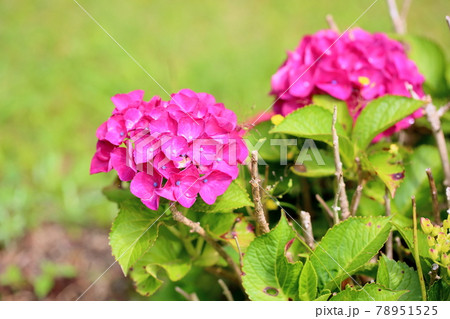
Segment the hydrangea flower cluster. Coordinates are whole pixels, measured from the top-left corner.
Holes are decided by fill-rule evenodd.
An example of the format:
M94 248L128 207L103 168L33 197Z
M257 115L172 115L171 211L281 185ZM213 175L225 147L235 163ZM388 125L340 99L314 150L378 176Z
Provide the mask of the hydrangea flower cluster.
M313 35L304 37L296 50L288 52L288 58L272 77L271 82L272 89L270 93L278 99L274 105L274 112L284 116L301 107L311 104L313 95L320 94L327 94L337 99L345 101L354 121L369 101L387 94L405 96L410 97L410 93L406 88L405 82L410 84L419 96L424 96L422 85L425 79L419 72L414 62L407 57L401 43L390 39L383 33L369 33L361 29L353 29L341 35L331 30L322 30ZM376 140L414 124L414 119L423 115L424 110L420 109L378 136Z
M180 203L183 207L191 207L199 195L208 204L213 204L218 196L223 194L238 174L238 165L244 162L248 155L248 150L241 136L243 131L237 126L237 118L234 112L225 108L222 103L217 103L212 95L194 92L188 88L171 95L170 101L163 101L157 95L147 102L143 100L144 91L138 90L125 94L118 94L111 98L115 108L110 118L98 128L96 135L98 139L97 150L91 162L91 174L116 170L121 181L130 181L130 191L152 210L158 210L160 197Z

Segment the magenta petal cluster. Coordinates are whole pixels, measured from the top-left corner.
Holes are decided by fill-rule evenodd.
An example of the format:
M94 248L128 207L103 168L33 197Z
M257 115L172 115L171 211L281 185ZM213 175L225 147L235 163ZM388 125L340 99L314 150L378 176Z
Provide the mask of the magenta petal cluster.
M286 115L299 108L312 103L312 96L319 94L326 94L346 102L354 121L369 101L387 94L411 97L409 92L404 84L409 83L420 97L424 95L422 87L424 80L413 61L408 58L401 43L391 39L381 32L372 34L360 29L353 29L341 35L331 30L322 30L313 35L305 36L295 51L288 52L288 58L272 77L271 84L271 94L275 96L274 111L279 114ZM420 109L378 136L376 140L405 128L414 123L414 119L423 115Z
M237 124L237 118L234 112L225 108L222 103L217 103L212 95L204 93L197 93L187 88L171 95L170 101L164 101L156 95L149 101L143 101L144 91L138 90L125 94L118 94L111 98L115 108L110 118L97 129L97 149L91 163L91 174L116 170L121 181L130 181L130 192L140 198L143 203L152 210L158 210L160 197L180 203L183 207L191 207L199 196L208 204L213 204L218 196L223 194L238 174L238 164L242 164L248 156L248 150L242 138L243 131Z

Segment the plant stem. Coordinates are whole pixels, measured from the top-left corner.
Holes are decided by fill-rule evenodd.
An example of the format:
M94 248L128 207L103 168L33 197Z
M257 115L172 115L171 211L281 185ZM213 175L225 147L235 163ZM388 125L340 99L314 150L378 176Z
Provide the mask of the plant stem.
M430 100L425 107L425 111L429 122L431 126L433 135L434 135L440 156L444 173L445 178L444 180L444 184L446 187L450 187L450 166L447 147L444 134L441 128L440 118L436 109L436 108Z
M234 301L233 297L228 287L225 282L221 279L219 279L218 282L219 284L222 288L223 289L223 293L228 301Z
M181 288L177 286L175 288L176 293L177 292L185 298L186 300L191 301L199 301L199 299L195 292L191 294L188 293Z
M337 193L339 196L340 205L342 210L342 216L341 214L343 220L347 219L350 215L348 198L347 198L345 182L344 181L342 166L343 166L340 158L339 147L339 140L335 126L337 119L337 107L335 104L334 108L332 126L333 147L334 153L334 159L336 172L335 173L337 180L338 188ZM339 210L336 206L334 210Z
M331 14L327 14L326 16L326 20L329 27L329 28L337 33L340 33L339 29L332 15Z
M426 173L428 177L430 188L432 200L432 207L433 211L434 221L437 225L441 223L439 206L438 197L438 193L436 187L435 181L430 168L426 168Z
M357 166L358 180L358 184L354 194L353 195L351 202L350 207L351 216L355 216L359 205L362 194L363 186L364 188L365 181L362 176L362 171L361 162L358 156L357 158L356 156L355 161Z
M393 259L393 235L391 231L385 245L386 249L386 255L389 259ZM385 204L386 216L391 216L391 200L390 196L389 189L386 187L384 199L385 200Z
M328 217L332 220L334 220L334 214L330 207L328 206L322 197L318 194L315 195L315 196L318 202L319 202L326 212Z
M237 237L236 235L234 236L233 237L235 241L236 245L239 255L239 263L241 271L242 271L243 265L243 254L241 250L239 242Z
M200 226L200 223L192 221L183 215L175 206L176 205L171 205L170 208L174 220L183 224L191 228L191 231L199 234L207 243L211 245L228 264L234 271L239 279L242 273L239 267L233 260L217 242L207 234L203 227Z
M255 207L255 218L259 231L263 233L269 233L270 229L265 217L264 208L263 204L262 204L260 188L261 188L261 181L259 177L258 166L258 153L256 150L251 153L250 171L252 179L251 178L250 182L252 189L253 200Z
M305 239L305 241L310 248L314 250L314 241L312 225L311 221L311 217L309 213L304 211L300 211L300 220Z
M447 213L450 214L450 187L447 187L446 190L446 195L448 207Z
M426 291L424 278L421 264L420 260L418 243L417 226L417 220L416 201L414 196L412 196L413 218L413 237L414 253L414 257L418 273L421 290L422 296L422 300L425 301L427 300L426 295Z
M396 5L396 0L387 0L387 2L391 19L396 33L400 34L404 34L406 31L406 24L404 20L402 18L398 10L397 3Z

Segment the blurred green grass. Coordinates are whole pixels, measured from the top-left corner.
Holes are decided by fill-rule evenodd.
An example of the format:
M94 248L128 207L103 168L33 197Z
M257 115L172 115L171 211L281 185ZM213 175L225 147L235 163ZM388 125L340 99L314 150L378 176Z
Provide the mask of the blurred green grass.
M116 213L116 208L102 197L101 188L113 181L113 173L88 176L90 159L95 149L95 129L109 116L113 107L109 100L112 95L138 89L146 89L146 98L156 95L167 96L72 0L57 0L25 1L1 0L0 5L0 86L1 102L0 123L2 130L0 136L0 242L4 243L23 234L27 227L32 227L45 220L61 222L71 227L91 225L107 227ZM270 106L271 100L268 94L271 76L285 57L285 51L295 47L303 35L327 27L324 18L327 13L331 13L342 30L346 28L374 1L370 0L332 1L327 0L307 1L252 0L246 1L189 1L137 0L133 1L103 0L92 1L80 0L81 4L170 93L186 87L214 94L218 100L237 112L241 121ZM442 16L450 11L448 0L414 0L408 20L410 32L430 37L446 48L450 47L450 34ZM379 0L356 25L371 31L391 32L391 25L384 0Z

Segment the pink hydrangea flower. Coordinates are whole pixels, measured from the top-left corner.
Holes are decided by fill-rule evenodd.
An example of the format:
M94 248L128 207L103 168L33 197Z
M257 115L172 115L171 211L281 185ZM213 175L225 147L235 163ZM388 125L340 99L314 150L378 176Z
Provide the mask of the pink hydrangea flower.
M411 84L416 93L420 96L424 95L422 86L424 82L424 78L419 72L413 61L408 58L402 45L397 41L390 39L383 33L369 33L361 29L354 29L345 33L339 38L339 34L330 30L322 30L313 35L305 36L295 51L288 52L287 59L271 79L271 93L276 99L274 106L275 113L286 115L295 110L312 103L312 95L327 94L337 99L345 101L354 120L369 101L387 94L411 97L405 85L407 83ZM415 119L423 115L423 110L419 109L415 112L375 138L375 141L413 124Z
M199 196L208 204L213 204L219 196L223 194L238 174L238 164L242 164L248 155L248 150L242 138L244 132L237 124L237 118L234 112L225 108L223 104L216 102L214 96L204 93L197 93L186 88L172 95L168 102L156 96L147 102L143 100L144 92L139 90L124 94L117 94L112 98L115 108L110 118L97 129L97 150L91 162L91 174L116 170L121 181L130 181L130 191L152 210L158 210L160 197L180 203L183 207L191 207Z

